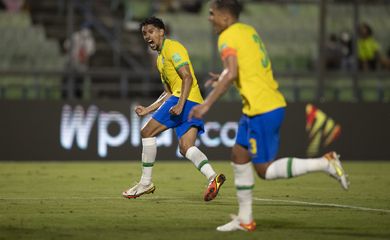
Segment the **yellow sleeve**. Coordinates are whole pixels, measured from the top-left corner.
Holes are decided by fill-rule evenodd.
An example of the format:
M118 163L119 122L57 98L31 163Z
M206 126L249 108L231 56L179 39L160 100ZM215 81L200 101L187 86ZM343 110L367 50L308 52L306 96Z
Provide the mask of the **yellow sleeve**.
M232 56L230 55L236 56L237 54L237 47L235 39L233 35L228 32L225 32L221 34L218 40L218 47L220 55L223 60L229 56Z
M190 64L189 63L189 57L187 51L184 47L184 46L177 42L176 42L169 51L168 54L169 60L172 61L173 65L177 72L182 66Z

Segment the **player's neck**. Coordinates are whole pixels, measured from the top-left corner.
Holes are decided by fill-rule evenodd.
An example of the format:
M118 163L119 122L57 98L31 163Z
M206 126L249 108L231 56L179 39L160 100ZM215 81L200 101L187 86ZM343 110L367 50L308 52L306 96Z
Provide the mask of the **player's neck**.
M230 26L238 22L238 19L234 18L230 18L229 20L228 18L228 25Z
M157 49L158 53L161 53L162 49L163 49L166 38L165 36L164 36L160 45L159 49Z
M226 27L223 29L223 31L227 29L233 25L238 22L238 20L233 18L229 18L227 21Z

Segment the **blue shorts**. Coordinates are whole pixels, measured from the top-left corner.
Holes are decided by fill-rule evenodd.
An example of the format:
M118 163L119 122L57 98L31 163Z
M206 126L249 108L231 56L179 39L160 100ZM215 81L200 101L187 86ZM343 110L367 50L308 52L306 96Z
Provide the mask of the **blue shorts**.
M168 128L174 128L179 139L192 127L196 127L198 130L198 136L204 132L204 120L194 118L188 121L188 116L192 108L196 105L198 105L198 103L191 101L187 100L184 106L181 114L177 116L176 115L172 115L169 111L172 107L176 105L179 99L177 96L172 96L166 100L151 117Z
M283 121L285 113L285 108L279 108L272 111L262 114L251 117L244 115L241 118L238 125L238 130L236 140L236 144L238 144L249 150L253 163L265 163L271 161L275 159L278 151L279 145L279 130Z

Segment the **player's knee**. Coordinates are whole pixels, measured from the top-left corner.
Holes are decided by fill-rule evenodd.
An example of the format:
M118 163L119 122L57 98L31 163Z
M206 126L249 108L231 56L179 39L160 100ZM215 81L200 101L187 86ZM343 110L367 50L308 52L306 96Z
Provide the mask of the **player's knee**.
M265 172L262 172L256 171L258 176L262 179L264 179L265 181L266 177L265 174L266 176Z
M234 151L232 151L231 155L231 159L232 159L234 163L241 163L240 159L241 161L241 159L240 155Z
M186 154L188 150L192 145L183 143L179 145L179 150L182 155L182 156L186 156Z
M255 164L255 170L258 176L261 178L265 180L266 179L266 175L267 169L269 165L268 163L263 163L265 164Z
M149 129L145 128L144 127L141 131L141 137L144 138L148 138L152 137L152 133Z

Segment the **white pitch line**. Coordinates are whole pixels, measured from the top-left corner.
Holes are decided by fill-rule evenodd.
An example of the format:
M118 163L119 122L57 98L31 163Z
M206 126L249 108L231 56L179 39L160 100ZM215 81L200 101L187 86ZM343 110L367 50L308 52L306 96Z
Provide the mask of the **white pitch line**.
M343 208L360 210L365 211L374 211L379 212L390 213L390 210L385 209L381 209L364 207L348 205L335 204L331 203L319 203L302 201L292 200L284 200L270 199L256 198L252 198L256 201L273 202L293 203L302 205L321 206L328 207Z
M254 197L253 200L258 201L269 202L290 203L302 205L316 206L329 207L360 210L363 211L373 211L377 212L390 213L390 210L384 209L372 208L356 206L351 205L347 205L328 203L320 203L303 201L291 200L269 199L262 198L258 198ZM9 200L13 201L22 200L112 200L121 199L121 197L92 197L94 198L88 197L78 197L58 197L36 198L8 198L0 197L0 201L3 200ZM176 197L167 197L151 196L147 196L142 199L148 200L146 199L153 200L175 200L179 199L182 201L188 200L192 202L195 200L190 200L186 198ZM225 199L235 199L237 198L231 197L225 197Z

